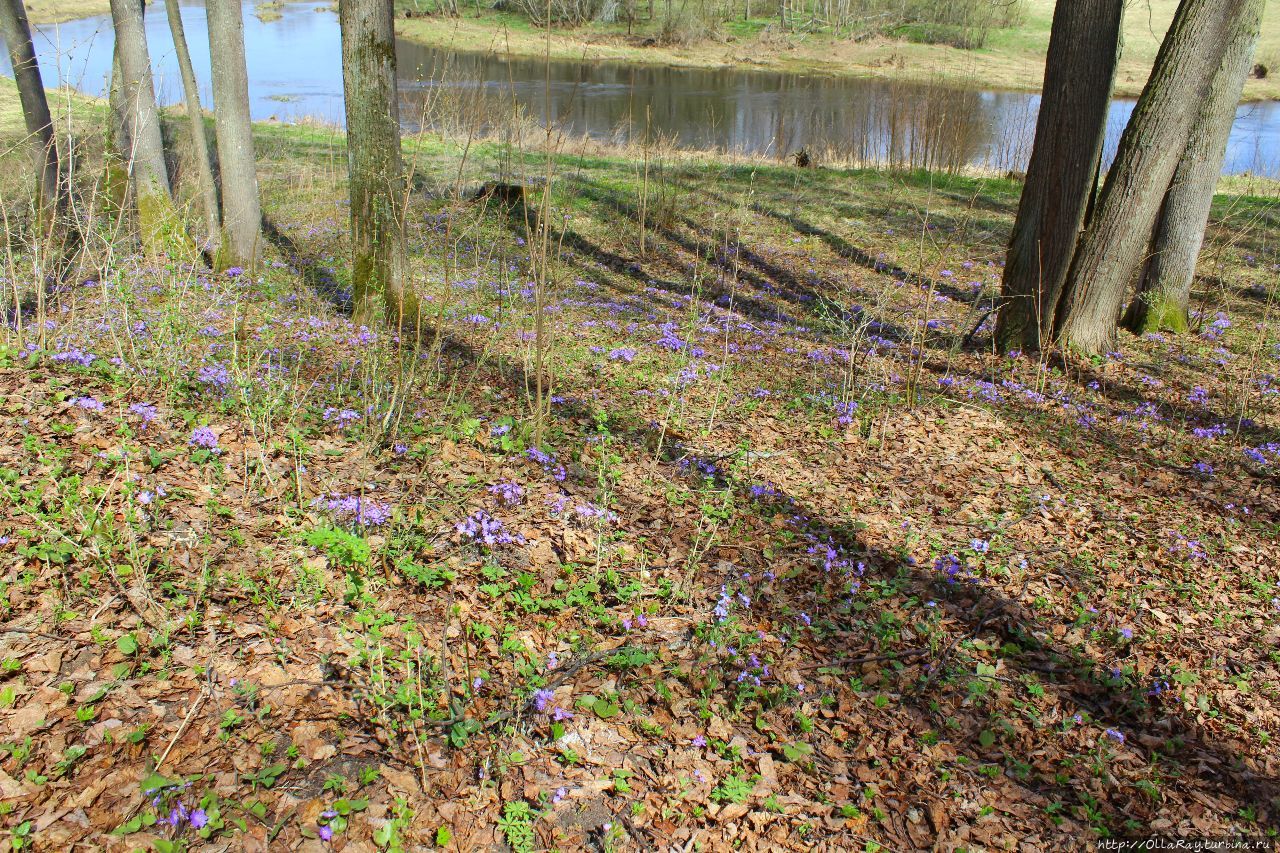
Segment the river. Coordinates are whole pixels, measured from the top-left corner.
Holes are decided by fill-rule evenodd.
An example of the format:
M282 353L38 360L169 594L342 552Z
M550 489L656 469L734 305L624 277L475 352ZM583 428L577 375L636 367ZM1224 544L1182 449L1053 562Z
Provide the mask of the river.
M566 134L616 142L661 138L676 146L785 158L804 148L821 159L939 168L978 166L1001 171L1023 169L1029 153L1040 96L1027 93L979 90L873 79L729 69L696 69L620 63L552 61L443 50L401 41L397 47L403 118L407 125L469 127L493 133L508 125L514 107L538 123L549 113ZM338 22L328 3L298 2L280 6L277 20L259 20L252 2L245 5L245 31L253 118L342 124L343 114ZM109 16L38 26L35 39L46 86L67 85L97 96L106 92L114 40ZM1280 101L1240 105L1223 172L1280 177ZM156 73L157 97L168 104L181 100L180 82L165 14L157 2L146 11L146 27ZM208 86L210 57L202 3L183 3L182 15L207 108L212 101ZM1111 106L1107 150L1111 156L1134 102L1117 100ZM0 70L10 72L5 54Z

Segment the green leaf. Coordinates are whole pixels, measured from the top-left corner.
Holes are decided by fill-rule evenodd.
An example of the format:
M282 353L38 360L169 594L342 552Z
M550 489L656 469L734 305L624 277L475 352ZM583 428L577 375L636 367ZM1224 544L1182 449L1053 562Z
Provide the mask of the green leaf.
M138 649L138 643L136 637L132 634L125 634L117 639L116 644L120 652L126 655L132 655L136 653Z
M368 806L368 799L362 799L350 800L344 799L339 799L334 803L333 808L339 814L344 816L354 812L359 812L365 810Z
M814 749L811 745L802 742L793 744L782 744L783 754L788 761L795 762L813 753Z
M141 788L144 794L153 795L167 788L174 787L181 784L179 781L163 776L157 773L153 773L141 782Z
M983 730L979 736L979 743L985 748L990 748L996 742L996 735L990 730Z

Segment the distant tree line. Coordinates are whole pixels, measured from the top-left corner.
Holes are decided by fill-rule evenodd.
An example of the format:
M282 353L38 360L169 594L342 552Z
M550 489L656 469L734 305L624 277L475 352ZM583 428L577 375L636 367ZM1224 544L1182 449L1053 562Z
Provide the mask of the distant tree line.
M963 48L982 48L992 30L1017 26L1025 16L1025 0L656 0L480 0L476 3L517 13L539 26L578 26L592 21L606 24L627 23L629 28L642 24L664 42L693 42L719 35L730 21L766 21L784 32L823 32L857 40L885 34L925 43L942 43ZM399 0L400 7L412 13L458 15L466 4L456 0Z

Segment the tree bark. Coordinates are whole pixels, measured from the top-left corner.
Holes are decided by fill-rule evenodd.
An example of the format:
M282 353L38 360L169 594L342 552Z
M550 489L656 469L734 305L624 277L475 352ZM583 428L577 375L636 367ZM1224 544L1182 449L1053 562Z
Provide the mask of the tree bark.
M387 321L403 329L418 326L420 308L409 281L403 218L407 189L402 160L396 77L392 0L339 0L349 172L350 216L353 255L352 266L355 319L360 323L371 323L380 297L387 311Z
M220 215L217 189L212 169L208 139L201 105L198 85L190 55L177 0L165 0L166 12L172 35L184 92L185 107L188 115L192 144L192 153L196 164L198 181L205 212L207 235L206 249L215 251L220 241Z
M1131 302L1121 324L1137 335L1162 329L1177 333L1185 332L1189 324L1188 309L1195 270L1241 93L1260 32L1265 0L1247 0L1246 7L1234 24L1222 62L1216 71L1208 97L1200 107L1185 151L1167 191L1135 297Z
M240 0L206 0L211 55L218 58L212 69L216 132L222 192L223 230L221 244L215 264L220 269L236 266L252 270L257 268L261 253L261 211L248 94L248 81L244 42L242 5Z
M1155 224L1165 192L1184 153L1197 109L1189 106L1205 102L1214 74L1223 58L1233 24L1248 7L1250 0L1182 0L1119 146L1116 160L1108 173L1094 215L1077 248L1056 317L1056 339L1083 353L1099 353L1113 346L1127 286L1135 274Z
M108 121L104 184L106 198L117 214L122 213L126 207L128 192L128 172L129 152L131 148L126 121L118 43L113 48L113 63L108 95Z
M155 100L154 87L143 22L143 6L141 0L110 0L121 72L120 83L125 122L130 144L126 160L133 187L140 234L145 253L152 255L161 254L171 246L181 227L174 207L166 166L158 111Z
M53 128L53 123L31 37L30 27L22 0L0 0L0 33L7 45L28 135L33 147L36 164L36 204L42 233L48 234L68 209L67 185L63 179Z
M1096 190L1118 52L1124 0L1079 0L1056 5L1045 69L1045 79L1032 154L1006 258L1002 289L1003 303L997 319L996 341L1000 350L1037 350L1052 334L1055 313L1076 245Z

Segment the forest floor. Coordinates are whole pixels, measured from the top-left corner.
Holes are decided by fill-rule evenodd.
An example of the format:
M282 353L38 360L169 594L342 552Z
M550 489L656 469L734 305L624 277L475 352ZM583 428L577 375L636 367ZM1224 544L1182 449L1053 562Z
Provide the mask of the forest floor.
M590 152L523 156L499 145L407 139L415 187L408 217L413 273L436 330L421 348L349 322L343 137L325 128L260 125L257 138L270 245L263 273L214 275L177 257L144 262L118 237L100 244L104 274L59 291L44 313L7 328L0 356L0 849L601 849L1077 849L1105 836L1275 835L1280 826L1280 245L1276 198L1220 195L1196 292L1196 331L1186 337L1122 337L1116 351L1091 362L990 354L986 316L1019 187L1007 180L780 167L658 152L642 161ZM550 214L468 200L462 186L551 169ZM11 130L2 196L10 232L6 287L21 287L24 156ZM536 442L534 315L546 317L549 411ZM543 290L525 216L551 215L555 261Z
M855 39L826 32L783 32L774 18L756 18L719 24L713 33L677 43L661 43L661 8L651 20L606 25L597 23L552 29L550 36L516 13L459 4L460 14L455 17L434 13L437 3L398 0L397 12L414 16L396 22L400 38L439 47L531 57L545 57L567 61L652 63L683 67L761 69L789 72L859 76L1001 90L1038 91L1041 86L1055 0L1028 0L1025 20L1016 27L993 30L985 47L971 50L886 37ZM1178 0L1148 0L1127 10L1124 31L1124 48L1116 79L1116 96L1135 97L1141 92ZM1255 60L1270 69L1267 78L1247 80L1243 101L1280 100L1280 8L1269 4ZM110 13L107 0L25 0L32 23L45 24ZM274 6L277 0L271 0L255 5Z

